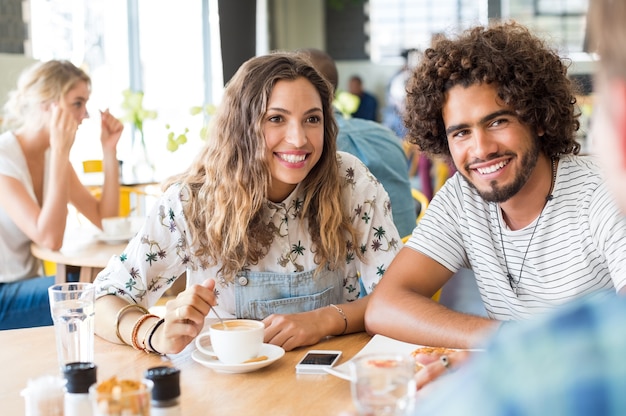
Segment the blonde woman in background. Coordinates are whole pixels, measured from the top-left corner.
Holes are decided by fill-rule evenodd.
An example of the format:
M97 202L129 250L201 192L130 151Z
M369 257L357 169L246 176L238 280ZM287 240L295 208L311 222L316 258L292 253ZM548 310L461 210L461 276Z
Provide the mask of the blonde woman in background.
M127 344L142 350L163 353L178 353L201 332L212 305L220 316L262 320L265 324L265 342L281 346L287 350L316 343L327 336L364 331L363 317L368 298L360 289L360 278L367 293L373 290L402 244L393 221L389 197L380 183L355 156L336 151L337 128L332 109L333 88L306 60L296 54L276 53L251 59L244 63L227 87L206 146L187 170L171 180L140 231L119 258L115 257L97 278L96 333L112 342ZM187 276L187 289L168 303L163 320L146 312L184 271Z
M100 228L102 218L119 215L119 172L116 154L116 146L123 130L123 124L106 111L101 113L101 141L105 176L102 197L99 201L81 183L69 160L70 153L79 124L88 116L86 104L90 96L91 84L89 76L70 62L54 60L36 64L22 74L4 109L3 126L4 133L0 135L0 206L0 329L52 325L46 288L54 283L54 277L42 277L41 262L32 256L30 246L32 242L53 250L61 248L65 229L69 203L94 224Z

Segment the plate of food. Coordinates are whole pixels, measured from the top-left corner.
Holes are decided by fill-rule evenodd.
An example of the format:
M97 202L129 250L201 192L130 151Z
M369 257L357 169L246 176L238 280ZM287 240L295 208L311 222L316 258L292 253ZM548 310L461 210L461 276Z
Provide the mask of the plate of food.
M437 347L432 347L399 341L382 335L377 334L350 360L337 366L327 369L327 372L340 378L351 381L351 373L350 364L351 360L358 357L367 354L388 353L393 353L403 355L412 355L416 360L416 365L424 364L428 364L428 357L433 356L433 360L438 359L441 355L456 351L453 349Z

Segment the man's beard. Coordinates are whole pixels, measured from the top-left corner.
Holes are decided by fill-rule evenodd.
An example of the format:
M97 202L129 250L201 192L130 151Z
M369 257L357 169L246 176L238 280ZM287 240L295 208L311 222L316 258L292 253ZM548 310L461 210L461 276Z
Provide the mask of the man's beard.
M463 177L470 186L472 186L485 201L490 202L501 203L506 201L518 193L526 183L531 175L537 163L539 152L538 138L535 138L531 148L521 156L521 165L512 183L504 186L499 186L496 180L491 182L491 189L487 191L481 190L476 187L468 177L462 174ZM498 155L493 158L503 156Z

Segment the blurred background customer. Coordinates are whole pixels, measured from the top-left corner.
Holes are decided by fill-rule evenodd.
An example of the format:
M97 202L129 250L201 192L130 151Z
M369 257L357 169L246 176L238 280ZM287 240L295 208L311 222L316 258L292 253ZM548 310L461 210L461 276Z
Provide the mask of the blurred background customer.
M69 157L78 127L84 118L88 117L86 106L91 90L91 80L86 73L69 62L55 60L36 64L22 74L4 109L3 128L7 130L0 137L0 194L5 195L0 200L0 329L52 325L48 300L47 288L53 284L55 277L43 277L42 263L30 253L31 242L53 250L60 249L65 231L69 202L94 225L101 227L101 218L119 215L119 167L116 155L116 146L123 129L122 123L106 111L101 112L101 141L103 155L104 181L101 200L96 199L80 181L70 162Z
M345 118L339 111L335 111L335 116L339 129L337 137L337 149L350 153L358 157L381 183L390 196L393 219L401 237L410 235L416 224L416 205L411 194L411 186L408 174L407 159L399 140L390 129L377 122L355 118ZM307 55L317 69L333 86L336 92L338 84L338 72L335 61L328 53L317 49L301 49L300 53Z
M348 88L349 92L359 97L360 101L357 110L352 115L353 117L363 119L374 121L378 121L378 102L375 96L364 89L362 78L357 75L352 75L349 81Z

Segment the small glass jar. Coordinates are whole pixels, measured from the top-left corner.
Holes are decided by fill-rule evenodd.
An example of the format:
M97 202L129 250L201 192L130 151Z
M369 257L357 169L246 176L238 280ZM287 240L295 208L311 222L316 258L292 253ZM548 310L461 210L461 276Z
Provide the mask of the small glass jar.
M150 380L118 379L115 375L111 378L91 386L89 392L94 416L152 416L151 409L151 394L154 383Z

